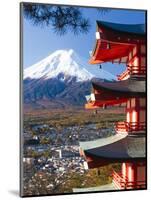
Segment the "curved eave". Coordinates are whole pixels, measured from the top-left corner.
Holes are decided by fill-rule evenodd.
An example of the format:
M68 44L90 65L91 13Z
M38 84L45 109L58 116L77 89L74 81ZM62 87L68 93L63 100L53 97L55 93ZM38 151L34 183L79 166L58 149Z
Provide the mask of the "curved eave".
M140 160L145 161L146 159L145 140L145 136L130 136L127 134L116 134L116 135L105 138L99 139L94 141L84 142L80 142L80 145L81 151L90 165L105 165L113 162L132 161L136 161Z
M90 64L97 64L109 61L114 61L114 59L120 58L124 57L128 55L129 47L133 47L135 45L139 43L145 44L146 42L146 32L145 25L141 24L136 24L132 25L126 24L119 24L104 22L97 21L97 31L100 35L100 39L97 39L95 45L92 55L91 59L89 61ZM105 42L111 45L110 49L105 49L100 47L101 43L101 42ZM114 46L118 45L117 46L117 47ZM113 48L112 46L113 43Z
M126 97L135 96L145 96L146 94L146 83L144 79L143 78L138 80L139 79L131 78L126 80L111 82L102 82L102 80L98 78L93 78L92 81L93 88L99 92L99 91L101 92L102 90L108 92L115 92L115 94L119 93L119 95L129 95Z
M127 102L127 98L122 98L114 99L110 100L110 98L108 99L103 99L89 102L85 104L85 109L95 109L105 106L112 106L123 103Z
M116 59L126 57L131 49L133 48L133 45L129 44L131 45L119 44L117 45L112 48L108 49L101 49L101 40L97 40L95 46L95 47L92 53L92 56L89 61L90 64L97 64L105 62L110 62Z
M122 24L109 22L101 21L97 20L96 22L97 26L97 29L102 29L100 28L111 30L109 31L116 32L124 34L131 34L132 36L137 35L139 37L144 37L146 34L146 28L145 24Z
M97 102L96 104L94 100L93 102L89 102L85 104L85 109L96 109L101 107L98 105L97 106Z
M116 134L116 135L105 138L103 138L91 141L81 142L80 143L80 148L84 149L82 150L87 150L94 149L100 147L101 147L112 144L116 142L121 140L122 139L126 138L128 134Z

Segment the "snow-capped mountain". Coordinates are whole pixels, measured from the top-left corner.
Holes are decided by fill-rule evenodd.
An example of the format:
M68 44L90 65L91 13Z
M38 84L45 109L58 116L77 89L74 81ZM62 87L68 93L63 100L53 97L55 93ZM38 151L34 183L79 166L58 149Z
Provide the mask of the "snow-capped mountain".
M53 53L46 58L39 62L29 67L24 70L24 79L23 83L24 91L24 104L31 104L38 107L51 107L55 108L67 106L72 105L70 106L75 106L84 105L85 101L85 95L89 95L91 88L91 79L94 77L100 78L104 81L109 80L115 80L115 76L104 70L99 68L99 66L93 66L88 64L88 62L79 56L72 50L58 50Z
M114 76L110 73L102 69L99 69L99 66L95 66L89 65L87 61L83 58L81 58L74 52L75 51L71 49L69 50L58 50L53 53L41 61L29 67L24 70L24 79L29 78L34 79L38 79L42 78L46 80L47 79L54 78L58 76L60 74L62 74L61 79L63 80L69 77L76 77L76 82L90 80L94 77L95 77L108 80L115 80L115 76Z

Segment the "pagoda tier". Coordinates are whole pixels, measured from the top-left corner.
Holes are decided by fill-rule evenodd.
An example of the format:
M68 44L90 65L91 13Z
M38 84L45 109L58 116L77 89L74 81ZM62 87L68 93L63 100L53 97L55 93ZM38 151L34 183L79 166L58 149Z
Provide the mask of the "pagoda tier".
M90 168L94 168L106 165L112 163L135 162L139 161L144 162L146 159L145 142L145 136L142 134L133 136L126 134L116 134L116 135L105 138L94 140L95 141L80 142L80 152L81 156L84 156L87 161L89 169Z
M105 82L101 82L103 81L97 78L93 79L92 80L92 92L89 98L87 98L88 102L85 106L88 109L94 108L101 107L105 105L111 105L120 104L124 102L127 102L129 98L140 97L138 98L142 97L142 98L146 96L145 92L146 88L146 84L144 78L139 79L139 80L135 78L131 78L123 81Z
M121 80L127 79L131 76L143 76L143 78L146 74L146 34L145 25L143 24L132 25L111 23L107 22L97 21L96 43L89 62L91 64L99 64L104 62L121 63L125 63L127 66L127 70L120 75L118 75L118 79Z
M120 104L124 102L126 103L126 117L124 122L119 122L115 123L115 129L117 133L130 133L128 134L144 133L146 130L145 116L146 110L146 83L144 78L137 79L135 78L129 78L129 79L121 81L107 82L103 82L99 79L92 79L93 93L92 92L89 99L87 98L88 102L85 106L85 108L90 109L98 108L104 106Z
M97 21L96 43L92 55L90 62L92 64L100 63L108 61L111 61L118 62L115 60L120 58L120 62L126 63L128 59L128 54L136 45L140 45L141 43L142 47L145 43L145 26L144 24L132 25L119 24Z
M101 167L113 163L121 163L121 171L113 171L112 176L112 183L103 186L95 189L100 189L101 192L103 189L114 190L136 189L142 189L146 188L146 138L144 134L128 135L130 134L118 134L105 138L94 140L95 141L80 142L80 155L86 159L89 169ZM92 190L92 188L88 188L88 191ZM78 189L75 189L75 192L78 192ZM82 192L87 191L86 189Z

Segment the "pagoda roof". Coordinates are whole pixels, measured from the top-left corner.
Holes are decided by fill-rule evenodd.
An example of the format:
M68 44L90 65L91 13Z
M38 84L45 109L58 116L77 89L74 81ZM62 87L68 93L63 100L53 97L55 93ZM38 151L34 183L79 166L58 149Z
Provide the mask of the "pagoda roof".
M136 79L138 78L130 78L126 80L110 82L102 82L102 80L98 78L93 78L92 81L93 88L99 91L100 90L105 90L109 92L114 92L124 94L128 94L128 96L141 96L139 95L145 96L146 90L146 83L144 78Z
M110 61L110 62L127 63L128 59L129 52L133 49L135 45L140 44L138 45L143 44L143 46L146 42L146 28L145 24L122 24L107 22L101 21L97 21L96 43L89 62L91 64L97 64Z
M135 34L145 35L146 33L145 24L124 24L116 23L101 21L97 21L97 25L98 27L102 27L102 26L116 31L121 32Z
M105 105L113 105L120 104L126 102L128 98L139 97L145 97L146 95L146 83L144 78L137 79L135 78L130 78L126 80L118 81L107 82L103 82L102 79L97 78L93 78L92 81L93 89L93 93L88 97L87 98L87 103L85 104L85 108L88 109L92 109L101 107Z
M125 133L120 134L116 134L116 135L105 138L98 139L94 141L80 142L80 147L84 153L85 156L89 158L93 164L93 160L97 160L97 164L98 166L102 166L106 164L107 163L120 162L127 161L144 160L146 159L145 142L146 143L145 137L144 135L140 135L138 134L134 136L128 135L127 133Z

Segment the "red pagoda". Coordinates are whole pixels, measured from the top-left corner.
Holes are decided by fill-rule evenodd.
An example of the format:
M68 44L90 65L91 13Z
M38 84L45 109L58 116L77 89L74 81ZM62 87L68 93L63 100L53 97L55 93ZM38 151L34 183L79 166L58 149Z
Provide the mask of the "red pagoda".
M127 24L120 24L98 21L97 21L96 44L89 63L94 64L100 64L106 62L119 63L126 63L126 69L122 74L118 75L117 81L105 82L97 78L92 80L92 85L93 89L89 99L85 107L88 109L97 108L110 105L111 106L125 102L126 106L126 111L125 121L121 122L115 123L115 135L105 138L98 139L94 141L80 142L80 154L85 157L89 168L95 168L113 163L121 163L121 171L117 172L113 171L113 180L109 187L99 187L98 190L116 190L135 189L146 188L146 90L146 32L144 24L131 25ZM78 189L78 192L83 190Z

